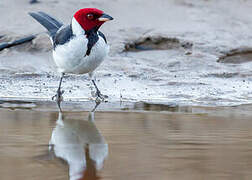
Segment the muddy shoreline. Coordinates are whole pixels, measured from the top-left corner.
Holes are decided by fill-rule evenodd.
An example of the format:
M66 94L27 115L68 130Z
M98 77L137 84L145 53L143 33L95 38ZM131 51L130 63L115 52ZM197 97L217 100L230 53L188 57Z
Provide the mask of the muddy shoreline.
M51 47L50 42L43 28L29 17L27 13L31 11L44 11L56 17L66 23L70 22L73 12L80 7L96 7L104 10L115 17L114 21L106 24L102 29L111 47L110 55L96 71L97 80L102 92L110 97L109 101L114 102L120 101L121 97L126 101L142 101L194 106L232 106L252 103L252 66L251 51L252 43L251 39L252 19L250 12L252 5L250 1L231 0L217 1L197 1L181 0L177 1L171 0L167 1L161 0L144 2L144 9L141 0L116 1L109 3L102 1L84 1L74 0L70 3L66 2L47 0L32 5L26 0L9 2L8 0L3 0L0 4L1 12L6 13L11 9L17 9L11 12L8 17L0 17L0 24L9 24L0 30L0 43L13 40L30 35L39 34L34 40L25 44L6 49L0 52L0 98L10 97L18 99L25 99L50 100L57 88L59 77L55 70L50 51ZM63 81L63 88L65 92L65 101L89 100L90 95L89 84L86 75L80 76L70 75ZM68 7L68 11L61 13L55 9L63 9ZM19 17L20 21L13 21L14 17ZM131 12L126 11L130 8Z
M164 104L163 102L157 103L159 102L151 103L147 102L121 101L116 102L104 102L99 105L96 111L103 112L123 112L150 113L173 114L191 114L204 115L220 117L236 115L234 116L241 116L248 117L252 116L252 104L243 105L235 106L196 106L180 105L172 103L168 103ZM13 98L2 98L0 101L0 109L7 110L22 110L44 112L58 112L58 108L55 102L45 100L43 101L36 99L22 99L24 100ZM92 110L95 105L95 102L86 100L87 101L70 101L62 102L61 107L64 112L75 112L88 111Z

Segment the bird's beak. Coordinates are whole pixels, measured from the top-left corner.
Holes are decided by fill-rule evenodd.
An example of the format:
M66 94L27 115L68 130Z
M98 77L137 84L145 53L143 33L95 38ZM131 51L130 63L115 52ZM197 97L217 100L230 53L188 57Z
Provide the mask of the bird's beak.
M102 16L98 18L99 21L104 22L109 21L114 19L110 16L106 14L102 14Z

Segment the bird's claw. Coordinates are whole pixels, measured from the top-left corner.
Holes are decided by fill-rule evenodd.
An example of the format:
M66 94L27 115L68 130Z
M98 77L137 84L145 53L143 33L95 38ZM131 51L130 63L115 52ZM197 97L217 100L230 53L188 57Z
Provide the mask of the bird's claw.
M62 100L63 102L63 96L62 95L64 94L64 90L62 90L58 89L57 91L57 95L56 93L52 98L52 100L57 100L55 101L59 104Z
M108 97L107 95L100 94L102 93L98 90L96 93L96 97L95 102L98 103L104 102L108 102L108 99L107 101Z

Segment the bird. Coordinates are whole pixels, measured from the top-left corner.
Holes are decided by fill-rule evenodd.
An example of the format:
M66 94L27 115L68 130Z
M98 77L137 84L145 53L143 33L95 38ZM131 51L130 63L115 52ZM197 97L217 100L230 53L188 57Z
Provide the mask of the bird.
M29 15L47 29L53 47L52 51L53 59L57 68L57 70L61 75L57 92L52 98L54 100L55 98L59 108L63 97L64 90L61 90L61 86L63 78L66 73L75 74L88 74L90 79L96 90L95 97L96 95L96 100L102 101L108 96L102 95L95 82L95 79L93 75L95 70L103 61L107 55L109 51L109 47L105 36L99 29L105 22L113 20L113 17L105 13L101 10L96 8L83 8L75 12L69 25L65 25L60 21L50 15L46 13L41 11L37 12L29 12Z

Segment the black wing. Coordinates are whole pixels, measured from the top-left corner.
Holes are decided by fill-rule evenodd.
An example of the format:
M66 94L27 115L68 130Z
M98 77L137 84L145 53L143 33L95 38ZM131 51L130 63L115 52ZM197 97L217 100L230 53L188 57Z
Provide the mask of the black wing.
M48 30L49 34L53 39L56 33L63 24L54 18L47 14L43 12L39 12L35 13L34 12L30 12L29 15L30 15L42 25Z
M69 41L70 41L70 39L74 36L72 30L71 26L69 25L65 27L60 29L55 35L53 39L53 41L54 49L57 45L61 45L64 44Z
M105 35L100 31L98 31L98 35L102 37L107 44L107 41Z

